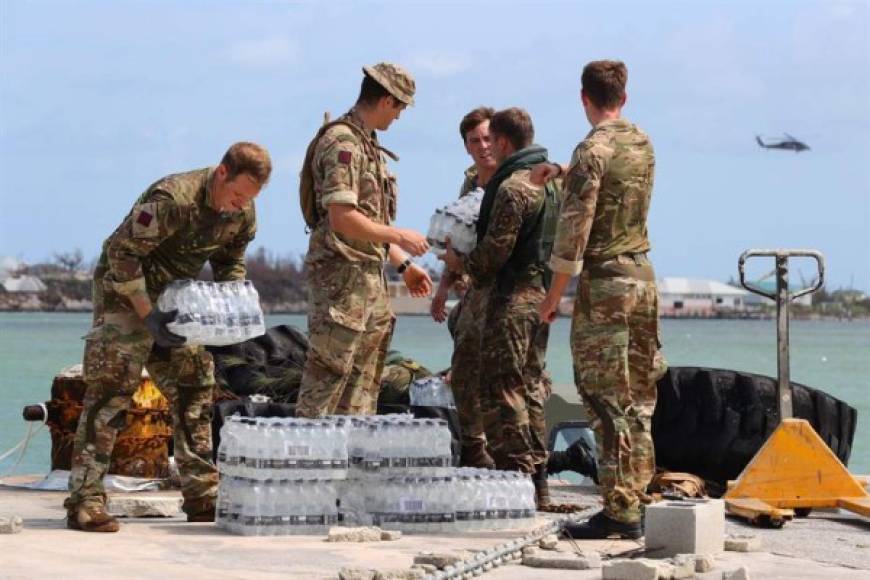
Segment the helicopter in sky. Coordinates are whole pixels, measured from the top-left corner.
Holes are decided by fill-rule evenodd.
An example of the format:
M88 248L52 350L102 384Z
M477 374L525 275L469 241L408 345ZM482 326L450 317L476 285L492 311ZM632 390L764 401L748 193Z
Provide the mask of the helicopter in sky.
M766 149L774 149L791 150L797 153L810 149L810 147L789 134L784 133L785 139L776 140L765 143L760 136L756 135L756 140L759 146Z

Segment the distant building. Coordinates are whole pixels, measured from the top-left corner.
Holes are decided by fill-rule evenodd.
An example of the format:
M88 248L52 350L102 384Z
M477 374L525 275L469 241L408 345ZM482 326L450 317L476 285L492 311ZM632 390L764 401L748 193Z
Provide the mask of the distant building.
M749 281L750 285L771 294L775 294L777 288L776 279L771 277L760 281ZM774 301L758 294L752 293L747 298L745 303L750 306L768 305L775 304ZM812 294L808 294L791 301L791 304L796 304L806 306L812 306ZM803 289L807 286L801 283L789 282L789 292L793 293Z
M2 281L2 285L7 292L12 293L39 293L44 291L48 288L40 279L33 276L25 275L26 276L9 277Z
M12 257L8 256L0 257L0 283L2 283L6 280L15 276L16 274L24 265L23 263Z
M660 314L664 316L685 317L712 317L722 313L732 313L744 310L750 293L745 290L726 284L717 281L685 278L664 278L657 281L660 298Z
M393 311L397 314L407 314L424 315L429 313L430 305L432 300L431 296L425 297L413 297L404 282L400 280L388 280L387 283L390 300Z

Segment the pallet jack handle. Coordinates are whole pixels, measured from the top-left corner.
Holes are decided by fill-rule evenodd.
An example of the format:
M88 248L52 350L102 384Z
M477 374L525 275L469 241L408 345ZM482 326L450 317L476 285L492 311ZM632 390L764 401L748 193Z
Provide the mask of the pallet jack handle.
M777 308L777 347L778 393L780 416L780 424L784 418L793 418L793 406L790 385L789 344L789 305L792 300L817 291L824 284L825 264L824 257L818 250L798 249L752 249L744 251L739 258L738 267L740 284L747 290L774 300ZM745 278L745 262L752 257L775 257L776 292L768 292L763 289L748 283ZM794 292L789 292L788 283L789 257L809 257L815 259L817 266L817 279L811 287L801 289Z

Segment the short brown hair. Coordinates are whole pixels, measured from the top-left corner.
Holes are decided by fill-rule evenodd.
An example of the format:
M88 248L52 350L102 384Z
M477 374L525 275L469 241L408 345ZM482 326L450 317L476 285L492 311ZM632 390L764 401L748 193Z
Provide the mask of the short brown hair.
M490 121L490 133L506 136L516 150L523 149L531 145L534 139L534 128L530 116L524 109L513 107L498 112L494 114Z
M220 163L227 168L227 179L231 180L240 174L247 174L262 187L268 182L272 169L272 163L268 151L263 147L253 142L237 142L230 147L224 155Z
M625 89L627 81L627 68L623 62L612 60L591 61L584 67L581 78L582 89L593 104L602 109L612 109L620 106L625 96Z
M464 143L465 141L467 133L474 129L485 121L490 121L495 113L494 108L482 106L471 111L463 117L459 126L459 130Z
M360 89L360 93L356 103L367 106L372 106L378 103L384 97L392 97L394 101L394 105L399 101L384 87L374 79L367 74L364 74Z

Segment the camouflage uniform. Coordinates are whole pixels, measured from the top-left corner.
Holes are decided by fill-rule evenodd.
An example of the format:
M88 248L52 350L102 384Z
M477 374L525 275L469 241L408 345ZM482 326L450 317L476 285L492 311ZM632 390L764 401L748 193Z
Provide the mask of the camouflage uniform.
M358 131L339 123L326 130L316 144L311 167L313 173L319 220L311 234L305 265L309 291L308 325L310 346L304 369L296 410L297 416L314 417L330 414L373 414L376 410L380 378L394 326L395 317L391 309L384 273L387 248L384 244L351 239L331 229L327 215L329 204L343 204L352 206L375 223L389 225L395 219L397 196L396 179L388 170L385 159L374 132L366 133L356 109L352 109L340 119L354 125ZM414 81L399 67L383 63L372 67L365 67L364 71L397 98L408 104L413 103Z
M572 323L571 342L577 388L591 417L599 449L598 474L604 497L604 514L623 523L639 522L642 504L648 500L644 492L654 473L655 464L650 425L656 399L656 382L667 368L660 352L657 291L653 269L646 255L649 248L646 223L654 176L654 151L647 135L624 119L604 121L594 128L575 150L565 181L566 192L550 266L553 271L580 276Z
M218 474L210 459L212 451L210 423L214 381L212 356L200 345L168 349L157 347L127 298L135 294L147 294L153 304L170 281L197 277L206 261L210 262L216 281L245 279L244 253L256 230L254 204L239 213L221 213L210 207L209 188L214 170L207 168L163 178L145 190L117 230L106 240L94 275L93 296L94 308L93 327L85 338L84 377L87 387L75 441L69 487L72 495L64 503L71 514L81 505L106 502L102 479L106 472L118 430L123 427L132 396L140 384L144 365L173 410L174 453L181 475L185 511L195 514L207 508L216 497Z
M486 309L486 288L470 286L466 276L461 276L454 284L454 289L459 285L464 286L464 293L454 309L457 313L453 331L454 347L451 363L451 387L456 401L458 414L462 432L460 465L467 466L492 468L495 464L487 448L487 440L482 421L479 392L480 354L481 331ZM465 171L465 177L460 192L460 198L478 187L476 168L473 166Z
M540 211L545 189L530 183L528 169L520 169L504 180L498 188L485 235L465 260L465 267L476 288L488 287L481 337L481 361L479 374L480 398L484 429L496 467L534 473L539 465L547 462L543 405L550 392L550 381L543 370L549 326L540 322L536 309L545 294L542 276L514 280L510 288L503 288L496 280L512 254L523 224L533 219Z

